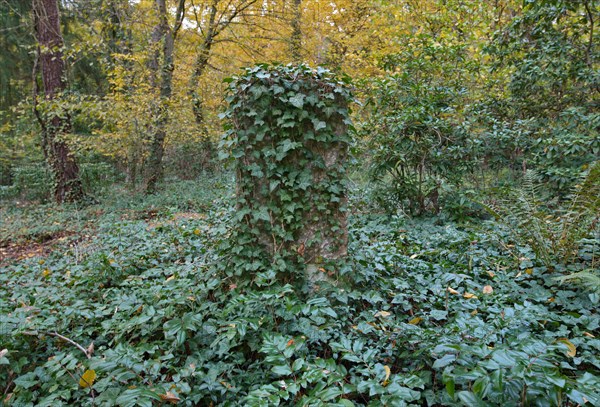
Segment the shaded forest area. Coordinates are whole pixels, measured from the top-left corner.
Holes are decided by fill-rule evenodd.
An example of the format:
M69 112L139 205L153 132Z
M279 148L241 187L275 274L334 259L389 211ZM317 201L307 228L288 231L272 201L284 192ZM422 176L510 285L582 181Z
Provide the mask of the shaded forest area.
M0 404L10 406L298 405L303 406L600 406L600 79L599 0L330 0L0 0Z

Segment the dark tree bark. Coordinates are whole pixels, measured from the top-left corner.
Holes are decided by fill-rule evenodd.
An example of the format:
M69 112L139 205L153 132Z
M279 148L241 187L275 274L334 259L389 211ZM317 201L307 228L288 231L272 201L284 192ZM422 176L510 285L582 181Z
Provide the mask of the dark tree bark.
M62 50L64 44L60 29L60 18L57 0L33 0L33 6L35 33L38 44L38 53L34 69L34 96L37 103L37 83L36 79L38 60L40 65L45 98L49 100L57 98L66 86L65 75L65 63L63 59ZM36 102L35 112L42 128L42 144L47 161L54 174L55 180L55 199L57 203L70 202L79 200L84 196L77 163L70 150L69 146L62 136L71 131L71 124L68 115L58 109L41 114Z
M155 0L159 20L152 33L152 43L155 47L154 53L149 63L149 67L153 73L152 84L159 92L159 98L154 113L154 123L150 146L149 156L145 167L146 193L155 193L158 181L162 178L163 170L162 162L164 154L164 144L166 136L166 126L168 122L168 103L172 93L172 84L174 65L173 55L174 51L174 42L178 31L181 26L184 15L185 0L180 0L177 8L175 25L173 29L169 26L166 0Z

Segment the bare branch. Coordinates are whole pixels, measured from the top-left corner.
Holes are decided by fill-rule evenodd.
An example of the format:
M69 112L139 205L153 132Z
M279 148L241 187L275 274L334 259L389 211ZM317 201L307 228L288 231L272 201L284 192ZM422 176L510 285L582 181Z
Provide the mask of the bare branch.
M73 345L83 352L89 360L90 358L91 360L91 354L93 351L93 345L90 345L89 349L92 351L88 352L83 346L72 340L56 332L47 332L48 335L57 337Z

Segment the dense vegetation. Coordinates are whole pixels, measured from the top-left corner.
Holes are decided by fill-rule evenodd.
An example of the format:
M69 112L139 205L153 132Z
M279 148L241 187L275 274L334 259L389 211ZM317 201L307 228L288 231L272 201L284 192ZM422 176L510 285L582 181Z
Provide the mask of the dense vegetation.
M598 293L575 285L562 285L555 278L562 275L539 262L529 246L517 244L507 229L491 221L481 225L460 226L437 218L417 220L375 213L361 198L365 191L353 191L349 262L334 271L336 286L322 288L308 298L288 285L266 280L257 288L240 287L214 271L222 260L218 249L228 233L228 223L232 216L230 179L217 182L176 183L154 197L125 197L119 189L106 196L102 205L70 206L7 207L3 211L3 231L13 242L42 241L49 236L63 236L50 253L21 260L5 268L2 274L3 344L9 351L3 354L1 375L7 403L15 405L150 405L168 397L181 399L181 404L272 405L294 403L301 405L389 405L416 404L466 405L573 404L598 404L600 379ZM593 265L599 240L586 239L581 246L576 261ZM91 357L53 334L66 336L86 349L93 342ZM92 390L79 380L88 370L96 371Z
M600 406L600 92L597 0L403 1L361 0L227 0L140 0L30 1L0 0L0 404L10 406L296 405L369 406L437 405ZM327 260L311 253L319 244L337 241L344 247Z

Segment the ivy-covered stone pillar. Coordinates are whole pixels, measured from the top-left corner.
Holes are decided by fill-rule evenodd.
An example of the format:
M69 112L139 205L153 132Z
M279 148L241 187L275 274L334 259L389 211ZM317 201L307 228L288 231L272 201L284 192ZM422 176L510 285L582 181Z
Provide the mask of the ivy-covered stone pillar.
M233 257L234 274L253 276L266 274L284 281L319 280L324 271L319 264L345 256L347 247L346 179L349 138L348 133L350 92L346 78L338 79L330 71L320 68L315 70L305 66L274 66L260 65L246 70L245 74L231 79L228 98L229 108L224 115L230 124L221 144L223 154L231 159L235 168L237 180L237 212L229 249ZM308 269L308 276L303 274Z

